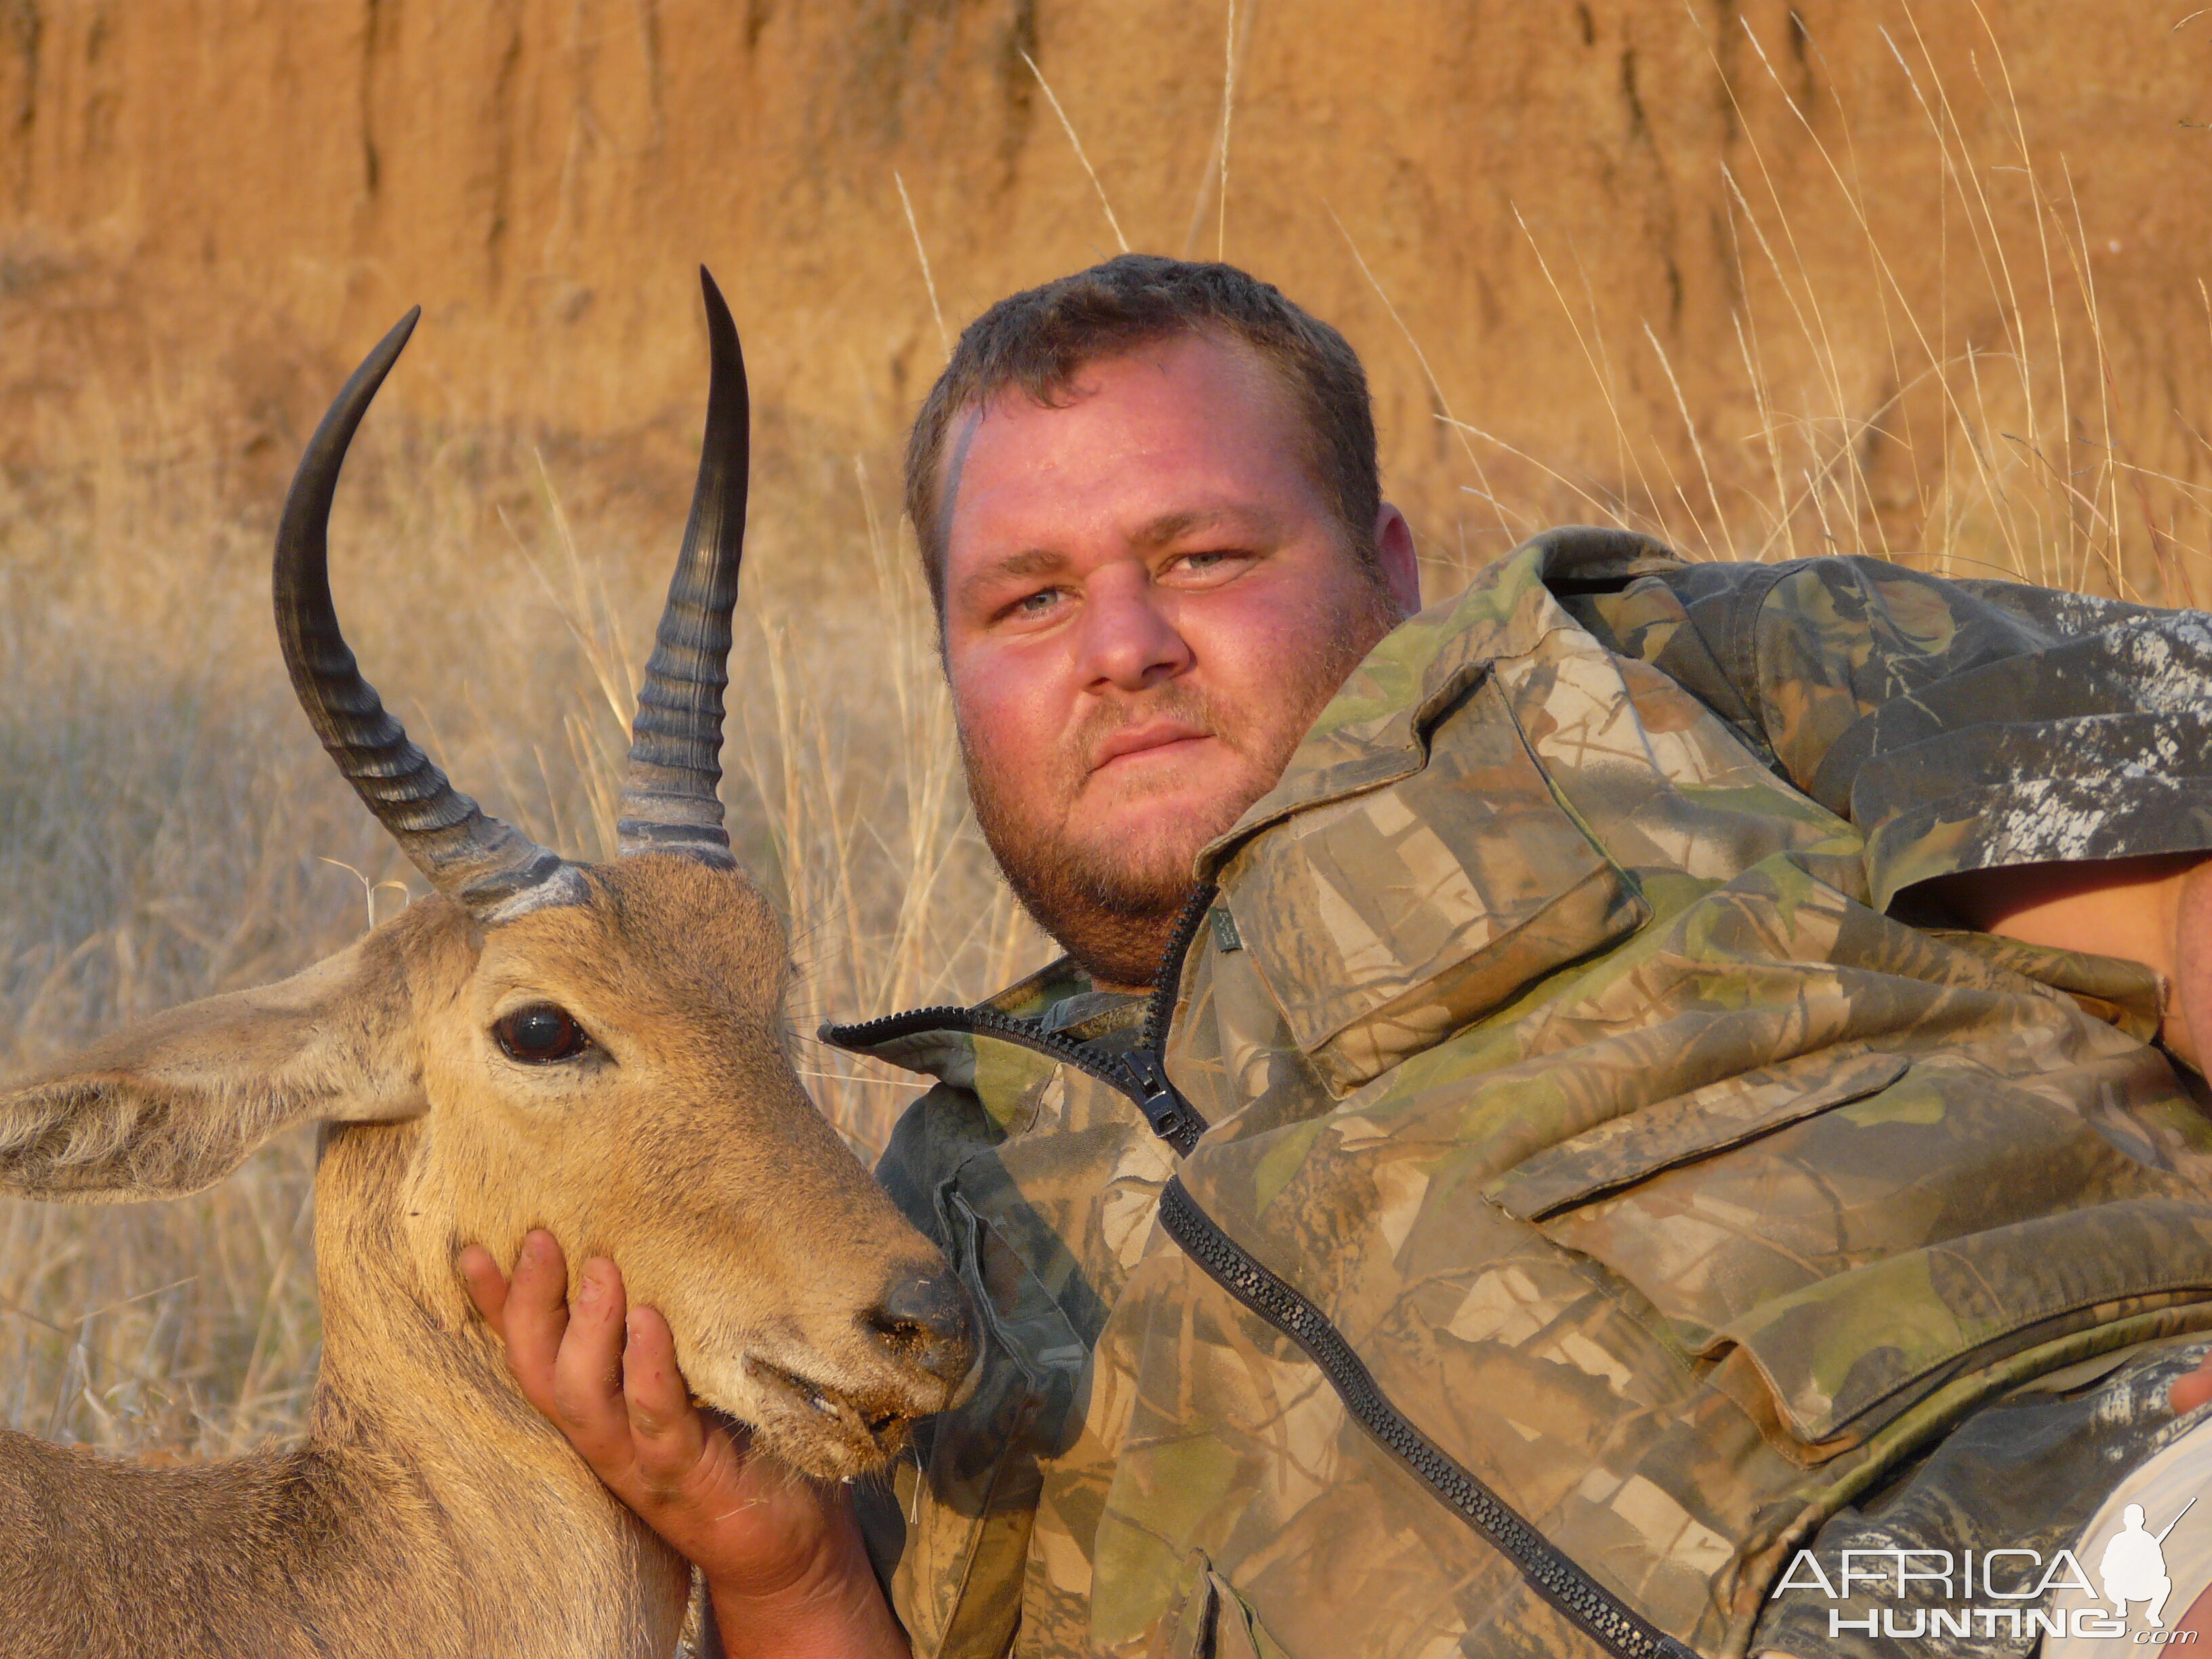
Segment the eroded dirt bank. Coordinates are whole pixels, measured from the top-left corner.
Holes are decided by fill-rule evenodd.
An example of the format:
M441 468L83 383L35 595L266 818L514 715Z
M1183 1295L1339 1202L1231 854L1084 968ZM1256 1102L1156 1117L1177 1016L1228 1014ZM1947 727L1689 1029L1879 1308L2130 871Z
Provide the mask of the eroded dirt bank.
M1344 325L1373 364L1393 479L1439 535L1486 551L1528 521L1626 502L1693 542L1810 550L1844 526L1875 546L1999 548L2023 491L2043 490L2081 545L2064 556L2149 569L2201 544L2212 238L2212 18L2182 6L1952 0L1608 0L1505 7L1451 0L1243 0L1224 213L1220 209L1225 12L1176 0L528 1L458 8L410 0L215 0L160 8L89 0L0 0L0 462L42 468L125 427L142 383L183 398L246 487L295 442L333 371L416 301L428 319L396 394L418 413L594 441L689 424L699 374L691 267L712 264L741 318L760 399L828 446L879 443L908 412L944 349L898 189L902 179L949 327L998 295L1114 251L1117 234L1029 61L1057 93L1127 240L1149 250L1228 254Z

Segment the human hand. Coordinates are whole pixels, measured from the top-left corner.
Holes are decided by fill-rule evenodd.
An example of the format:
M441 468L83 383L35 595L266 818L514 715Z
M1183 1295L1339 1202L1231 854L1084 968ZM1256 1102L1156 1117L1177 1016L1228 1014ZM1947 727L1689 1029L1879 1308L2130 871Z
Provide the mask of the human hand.
M844 1487L811 1481L764 1453L751 1451L743 1426L703 1413L691 1399L678 1365L670 1327L653 1309L628 1307L619 1269L603 1257L586 1261L571 1306L565 1259L556 1239L540 1229L526 1236L511 1281L483 1246L465 1247L457 1263L473 1304L505 1346L508 1367L526 1399L553 1422L613 1493L707 1577L726 1651L732 1656L904 1656L908 1649L868 1565Z
M2167 1045L2203 1075L2212 1064L2212 859L2198 863L2182 881L2177 898L2175 960L2172 977Z
M2172 1006L2167 1018L2169 1047L2203 1074L2212 1057L2205 1049L2212 1042L2212 860L2194 867L2181 883L2177 905L2175 959L2172 977ZM2193 1371L2176 1380L2169 1389L2170 1404L2178 1416L2212 1401L2212 1353Z

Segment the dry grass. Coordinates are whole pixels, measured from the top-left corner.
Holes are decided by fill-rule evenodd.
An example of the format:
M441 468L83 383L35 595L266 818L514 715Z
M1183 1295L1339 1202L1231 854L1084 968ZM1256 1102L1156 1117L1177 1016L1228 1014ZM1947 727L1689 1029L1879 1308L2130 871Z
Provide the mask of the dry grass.
M1431 547L1455 551L1462 569L1552 522L1613 523L1653 533L1694 557L1780 559L1832 553L1869 553L1960 577L2019 580L2175 605L2212 601L2212 441L2192 412L2212 332L2212 291L2200 284L2181 315L2114 319L2097 291L2095 246L2065 156L2041 150L2024 121L1992 20L1975 3L1981 48L1960 63L1932 55L1908 4L1883 31L1897 82L1925 121L1924 165L1940 186L1940 210L1862 172L1845 106L1803 106L1748 23L1731 23L1753 75L1782 100L1799 145L1789 165L1761 147L1759 125L1735 109L1747 160L1723 167L1727 347L1698 362L1678 362L1650 325L1611 338L1600 324L1587 261L1602 256L1514 212L1521 247L1556 307L1526 326L1560 331L1571 369L1540 396L1579 396L1603 415L1584 453L1535 454L1453 407L1454 365L1433 365L1407 331L1440 421L1457 443L1462 510L1431 507ZM1821 222L1847 225L1860 246L1856 268L1813 267L1800 255L1802 231ZM1340 220L1346 248L1393 318L1387 273L1373 270ZM1511 417L1515 389L1485 388L1501 420ZM1896 196L1910 196L1912 217L1892 216Z
M1932 246L1884 239L1878 193L1814 134L1832 196L1791 201L1755 166L1731 181L1740 293L1723 408L1752 411L1735 432L1692 404L1656 335L1607 339L1593 328L1575 253L1529 235L1609 422L1591 453L1534 456L1454 414L1438 365L1434 398L1457 444L1455 489L1422 510L1438 593L1503 542L1562 517L1631 524L1710 557L1867 551L1965 575L2000 574L2180 604L2212 596L2212 451L2176 410L2115 385L2083 232L2067 186L2019 128L1994 152L1971 146L1952 99L2007 101L2001 58L1964 94L1903 38L1897 64L1921 100L1953 217ZM40 447L103 460L0 479L0 1072L24 1073L131 1016L303 966L396 905L404 868L325 765L286 694L266 614L266 523L240 521L201 415L208 382L105 386L92 362ZM945 702L887 470L770 425L761 445L726 789L740 849L787 904L804 974L793 1023L982 995L1043 951L996 881L966 817ZM370 673L462 784L541 837L584 856L604 854L623 724L680 520L680 501L647 491L658 512L592 495L592 466L501 436L372 422L343 491L335 537L340 605ZM318 1330L308 1254L309 1143L290 1136L211 1194L173 1204L91 1211L0 1202L0 1423L103 1447L214 1454L295 1431L314 1371ZM877 1145L914 1086L809 1045L803 1063L824 1108L862 1147ZM1865 269L1815 278L1796 258L1792 213L1851 213L1866 233ZM1903 305L1899 270L1942 258L1947 293L1972 288L1995 323L1966 340ZM1874 285L1886 320L1882 339L1839 338L1827 320L1841 281ZM1623 385L1662 375L1682 425L1644 429ZM1870 416L1856 391L1871 352L1893 391ZM2185 458L2150 470L2134 453ZM594 499L572 525L563 501Z

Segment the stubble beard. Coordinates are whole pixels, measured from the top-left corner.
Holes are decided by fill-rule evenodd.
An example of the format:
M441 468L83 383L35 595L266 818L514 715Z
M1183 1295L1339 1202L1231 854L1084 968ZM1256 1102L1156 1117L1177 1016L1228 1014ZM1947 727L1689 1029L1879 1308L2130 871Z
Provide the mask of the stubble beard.
M1194 888L1194 860L1199 850L1226 831L1274 785L1310 725L1392 618L1371 633L1362 618L1351 618L1302 680L1281 689L1273 719L1249 717L1218 705L1196 687L1172 682L1116 705L1099 708L1055 763L1060 774L1049 797L1059 805L1058 823L1024 810L1022 793L1008 786L1018 763L995 754L963 726L960 738L970 799L987 843L1024 909L1097 981L1106 986L1139 989L1152 985L1182 910ZM1172 720L1210 733L1232 751L1237 779L1209 804L1138 842L1070 832L1065 817L1089 776L1090 758L1114 730L1153 720Z

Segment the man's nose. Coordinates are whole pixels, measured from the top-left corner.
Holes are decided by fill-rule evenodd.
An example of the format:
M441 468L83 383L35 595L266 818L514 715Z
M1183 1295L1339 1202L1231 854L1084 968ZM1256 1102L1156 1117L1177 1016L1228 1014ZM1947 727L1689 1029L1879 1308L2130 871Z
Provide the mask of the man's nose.
M1086 683L1129 691L1141 690L1188 669L1194 658L1190 647L1158 603L1158 592L1148 580L1133 579L1096 583L1087 596L1083 620L1082 667Z

